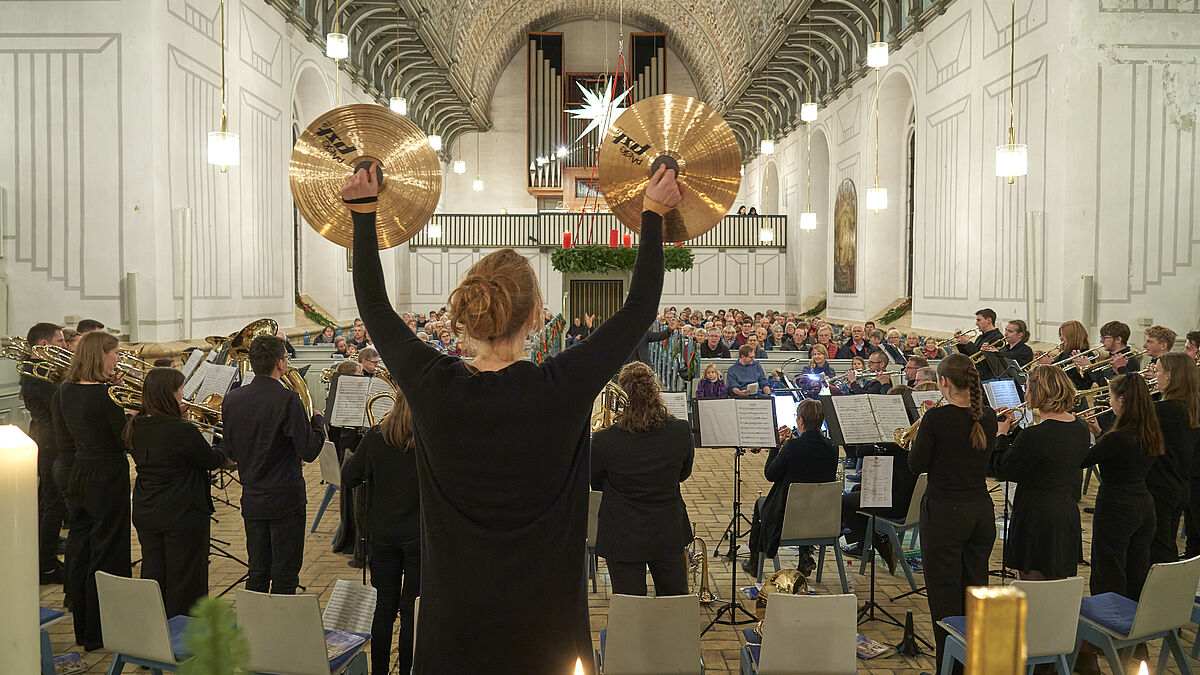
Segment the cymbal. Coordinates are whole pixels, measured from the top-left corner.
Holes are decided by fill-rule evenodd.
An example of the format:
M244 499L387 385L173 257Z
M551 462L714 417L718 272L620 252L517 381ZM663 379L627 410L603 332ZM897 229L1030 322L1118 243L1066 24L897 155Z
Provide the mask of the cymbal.
M640 231L643 195L651 174L662 164L675 169L683 200L664 219L663 241L678 242L695 238L710 230L727 215L736 198L741 180L741 151L732 130L716 111L696 99L679 95L665 94L644 99L627 108L606 134L598 162L599 187L612 211L623 224L635 231Z
M371 104L353 104L335 108L318 117L299 137L294 146L289 167L289 177L293 198L302 216L321 236L341 246L352 247L353 228L351 213L341 201L340 192L346 178L373 162L378 165L381 176L377 218L379 249L386 249L403 243L417 234L434 212L440 196L442 175L440 163L425 134L415 123L383 106Z

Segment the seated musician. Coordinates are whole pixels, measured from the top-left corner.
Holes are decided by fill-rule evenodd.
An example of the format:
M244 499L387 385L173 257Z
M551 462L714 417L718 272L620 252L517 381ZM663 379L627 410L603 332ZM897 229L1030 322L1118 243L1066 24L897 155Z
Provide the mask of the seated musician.
M750 344L740 347L738 361L729 367L726 374L726 383L729 396L737 398L765 397L770 395L770 388L764 371L761 365L755 360L754 349ZM752 386L758 387L754 393L750 391Z
M890 328L886 335L886 339L881 345L882 350L891 363L899 365L905 364L909 356L903 349L902 340L902 336L899 330Z
M891 376L885 373L888 361L880 350L871 354L868 358L867 364L868 370L867 377L850 384L851 393L858 394L886 394L892 385Z
M838 348L836 358L841 359L851 359L857 356L865 358L876 350L866 341L863 326L855 325L851 327L851 338L844 344Z
M343 486L339 492L340 524L332 546L332 551L336 553L344 553L353 555L351 563L353 567L360 568L365 560L366 550L361 544L361 539L358 535L354 510L353 490ZM363 430L355 427L341 427L330 424L327 428L327 438L334 446L339 464L343 464L353 449L359 446L363 435ZM335 380L344 375L356 376L363 374L363 365L360 361L347 360L338 364L331 379Z
M904 376L905 384L910 387L915 386L919 371L923 368L928 367L928 361L924 358L917 355L908 357L904 367Z
M1025 322L1019 319L1008 322L1005 327L1004 338L1004 343L998 347L987 344L983 345L982 350L997 353L1001 358L1010 359L1017 362L1018 366L1027 366L1033 359L1032 349L1027 345L1030 333Z
M1110 321L1100 327L1101 342L1105 350L1109 353L1111 361L1105 366L1088 371L1090 378L1089 386L1107 384L1108 380L1113 378L1117 375L1141 371L1140 359L1130 355L1131 350L1127 343L1131 333L1128 325L1119 321ZM1081 368L1088 368L1091 364L1091 360L1076 358L1075 363Z
M938 390L937 383L938 378L936 369L930 366L926 366L919 369L915 380L913 386L914 391ZM934 386L925 386L930 384Z
M879 455L893 455L891 486L891 506L869 509L881 517L900 519L906 517L917 477L908 466L906 450L895 443L875 444L864 456ZM851 531L844 535L848 545L842 549L846 554L856 557L862 557L866 532L869 525L868 516L859 514L861 499L861 483L842 496L842 525ZM876 533L873 545L888 567L890 573L895 573L896 558L891 542L887 537ZM888 395L901 395L909 389L902 384L888 390Z
M825 417L820 401L806 399L798 404L796 417L799 436L793 439L790 427L779 428L780 445L770 451L764 469L764 476L773 484L767 496L756 500L749 540L750 556L743 564L743 571L757 575L759 556L774 557L778 551L788 490L791 483L816 483L835 481L838 450L820 431ZM807 576L817 566L810 547L801 549L800 571Z
M731 358L730 350L722 340L720 330L715 328L707 332L705 341L701 344L700 351L701 358Z
M726 385L719 370L716 365L710 363L705 367L695 392L695 398L699 399L704 398L727 398L727 392Z
M956 348L960 353L971 356L979 352L984 345L997 342L1004 338L995 325L997 316L994 310L987 308L977 310L975 322L979 335L972 341L969 336L961 334L956 335L957 344Z
M1153 366L1157 364L1159 358L1163 355L1170 352L1175 342L1177 335L1172 329L1159 325L1155 325L1145 329L1145 339L1143 347L1149 359L1149 364ZM1115 364L1118 359L1113 359Z

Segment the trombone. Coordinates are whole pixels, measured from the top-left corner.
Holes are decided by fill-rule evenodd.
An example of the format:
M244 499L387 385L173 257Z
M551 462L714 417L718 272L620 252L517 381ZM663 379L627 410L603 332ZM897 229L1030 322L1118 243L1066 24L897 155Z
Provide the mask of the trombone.
M181 402L183 418L196 426L203 432L211 433L218 438L222 438L222 416L220 407L223 397L218 394L211 394L199 403L185 400ZM111 400L123 409L136 413L143 411L141 382L136 380L133 385L114 385L109 387L108 394Z
M953 337L941 340L936 343L939 348L948 349L956 345L958 337L963 336L970 337L979 334L979 330L976 328L965 331L956 331Z

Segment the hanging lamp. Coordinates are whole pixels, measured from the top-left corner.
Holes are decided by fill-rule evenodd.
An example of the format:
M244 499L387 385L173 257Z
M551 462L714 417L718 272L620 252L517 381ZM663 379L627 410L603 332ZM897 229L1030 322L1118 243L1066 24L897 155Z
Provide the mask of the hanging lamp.
M1010 50L1010 112L1007 143L996 146L996 176L1008 178L1009 185L1015 183L1015 177L1028 175L1028 145L1016 143L1014 106L1015 90L1015 0L1011 4L1011 24L1012 30Z
M876 41L867 45L867 66L876 69L888 66L889 61L889 44L882 39L882 4L883 0L877 0L877 4L879 8L879 14L877 28Z
M473 191L480 192L484 190L484 184L482 180L481 175L478 171L481 170L480 155L480 134L476 133L476 160L477 174L472 184ZM534 169L534 166L532 162L530 167L531 173Z
M221 34L221 111L219 131L209 132L207 136L207 160L209 164L219 166L221 173L227 172L227 166L237 166L240 161L240 140L238 134L228 131L226 96L226 81L225 58L227 46L225 40L225 2L222 0L220 6Z
M888 205L887 189L880 186L879 177L879 145L880 133L879 108L880 86L880 68L887 65L887 43L882 41L881 33L882 19L882 0L878 0L879 12L877 28L877 42L868 46L868 64L874 68L876 76L875 109L875 178L873 187L867 190L865 203L867 208L877 214L882 210L886 210ZM874 47L878 52L879 46L882 46L882 62L877 53L873 66L871 54Z
M400 115L407 116L407 102L406 98L400 95L399 84L400 84L399 69L399 64L400 41L401 37L400 30L400 21L402 14L402 10L398 1L397 3L397 24L396 28L398 57L397 58L397 75L395 83L395 90L393 95L389 101L389 108L394 112Z
M814 122L818 120L818 104L812 101L812 83L810 80L808 90L807 101L801 105L800 112L800 117L803 122ZM809 30L808 34L809 44L809 57L811 60L812 50L812 17L810 8L809 17Z
M348 36L339 30L340 24L340 10L341 4L340 2L335 5L334 23L333 32L326 34L326 57L336 60L346 59L349 54L349 45Z

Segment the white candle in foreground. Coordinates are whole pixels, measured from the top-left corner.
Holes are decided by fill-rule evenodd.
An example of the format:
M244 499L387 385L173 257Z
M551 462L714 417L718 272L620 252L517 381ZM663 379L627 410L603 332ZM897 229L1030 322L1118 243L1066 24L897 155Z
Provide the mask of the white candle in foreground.
M574 675L584 675L584 670L582 664L581 658L577 658L577 661L574 672Z
M0 654L4 654L5 672L20 673L36 673L40 671L40 641L37 617L39 590L37 555L37 445L22 430L13 425L0 426L0 540L3 550L0 554L0 635Z

